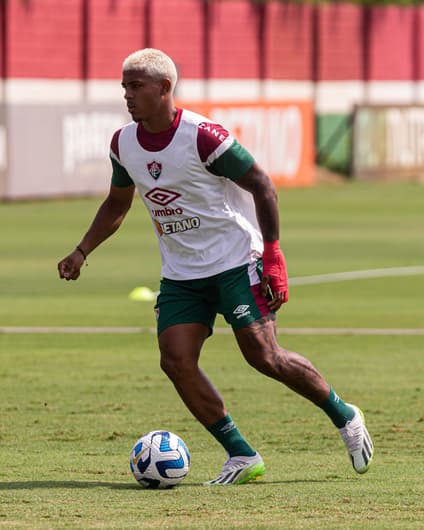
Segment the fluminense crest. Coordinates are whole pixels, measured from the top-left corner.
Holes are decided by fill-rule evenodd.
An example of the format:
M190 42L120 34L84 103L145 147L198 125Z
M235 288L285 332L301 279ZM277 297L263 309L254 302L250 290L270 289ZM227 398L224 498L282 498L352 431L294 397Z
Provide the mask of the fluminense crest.
M153 162L147 164L147 167L150 175L156 180L160 177L162 169L162 164L159 163L155 161L151 161Z

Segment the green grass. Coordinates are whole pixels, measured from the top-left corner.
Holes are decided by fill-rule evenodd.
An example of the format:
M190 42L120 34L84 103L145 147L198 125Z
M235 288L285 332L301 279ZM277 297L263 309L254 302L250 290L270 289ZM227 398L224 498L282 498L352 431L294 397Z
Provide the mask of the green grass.
M344 399L357 403L363 409L376 446L375 463L367 475L357 476L351 468L343 443L327 418L319 410L278 384L254 372L243 360L232 337L216 334L208 340L202 355L202 366L224 395L227 407L250 442L262 453L269 471L259 483L232 488L205 488L200 484L216 474L225 458L221 448L188 413L159 367L155 335L0 334L0 528L28 529L147 528L203 529L340 528L398 529L423 528L424 374L424 336L279 336L282 344L309 357ZM100 202L96 199L0 205L1 240L0 281L0 326L155 326L151 303L131 302L127 295L134 286L145 285L157 290L160 272L156 243L143 207L136 203L120 233L91 255L79 282L58 281L55 263L77 243ZM384 185L353 183L339 186L321 186L306 190L288 190L280 193L282 240L292 277L333 272L424 264L424 186L409 183ZM291 302L279 313L280 327L337 327L422 328L424 320L424 276L408 276L291 287ZM164 427L184 437L193 458L190 473L180 486L170 491L142 491L128 470L130 448L142 433Z
M136 286L145 285L156 291L159 286L160 266L157 243L142 202L137 198L121 230L92 254L78 281L68 283L57 279L56 263L79 242L99 204L100 199L14 204L0 204L1 248L0 292L0 324L14 326L89 325L102 326L153 326L155 322L150 304L138 304L128 300L127 294ZM382 185L358 183L336 186L320 186L316 188L287 190L280 193L281 221L281 238L291 277L353 270L420 265L424 265L424 185L411 183ZM369 280L293 288L290 305L283 310L280 322L288 326L318 325L330 326L349 319L352 309L356 311L354 326L375 326L378 315L361 307L373 303L374 292L376 308L392 315L389 327L398 316L406 321L400 325L420 326L424 319L424 308L422 303L423 279L416 277ZM401 305L402 311L392 311L395 303Z
M322 413L275 382L258 375L242 361L233 341L223 336L214 336L205 347L202 366L219 386L234 417L250 441L261 451L269 471L262 482L235 488L206 488L200 484L219 470L224 457L222 450L185 410L168 381L158 370L155 340L151 335L96 336L84 335L6 335L2 337L2 418L0 428L2 467L0 474L0 524L13 528L417 528L423 520L422 454L424 450L422 337L406 337L331 337L317 342L316 337L292 336L284 341L287 347L309 352L309 356L340 392L363 407L377 448L374 465L366 476L355 476L342 443L332 425ZM143 432L165 426L181 435L192 453L191 471L181 486L170 492L142 491L129 473L128 462L130 447Z

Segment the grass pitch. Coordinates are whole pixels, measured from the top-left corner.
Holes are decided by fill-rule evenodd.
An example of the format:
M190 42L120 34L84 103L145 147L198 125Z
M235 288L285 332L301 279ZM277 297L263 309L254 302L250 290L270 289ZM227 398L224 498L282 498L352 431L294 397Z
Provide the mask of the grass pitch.
M280 343L309 357L344 398L362 407L377 449L373 466L365 476L355 475L340 437L324 414L277 383L263 377L244 363L232 337L216 334L208 340L202 356L202 366L223 394L226 404L241 430L263 456L268 470L262 482L238 487L206 488L200 484L217 473L225 457L220 446L189 415L159 367L155 335L5 334L0 334L0 527L17 529L104 528L117 529L148 528L203 529L338 528L402 529L423 527L424 376L424 336L357 336L281 335ZM97 199L0 205L2 228L2 258L0 264L0 326L154 326L152 304L131 302L126 296L137 284L157 289L160 272L156 244L144 208L136 202L121 232L92 255L79 283L60 282L56 276L56 262L75 245L100 203ZM322 186L307 190L288 190L281 193L282 240L292 276L423 264L424 187L417 184L370 185L354 183L340 186ZM290 303L278 314L280 327L422 328L424 320L424 276L394 277L292 287ZM131 476L128 463L131 446L142 433L159 428L171 429L185 440L193 457L190 473L179 487L169 491L143 491Z

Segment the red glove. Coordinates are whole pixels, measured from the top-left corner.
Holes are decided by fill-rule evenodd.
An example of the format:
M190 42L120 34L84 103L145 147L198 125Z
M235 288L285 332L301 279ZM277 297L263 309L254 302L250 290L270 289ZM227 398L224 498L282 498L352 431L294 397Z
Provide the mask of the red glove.
M288 286L288 274L285 259L280 247L279 240L268 242L264 242L264 249L262 257L263 265L263 277L269 277L269 286L270 286L274 296L278 297L279 292L281 296L282 303L286 303L289 297Z

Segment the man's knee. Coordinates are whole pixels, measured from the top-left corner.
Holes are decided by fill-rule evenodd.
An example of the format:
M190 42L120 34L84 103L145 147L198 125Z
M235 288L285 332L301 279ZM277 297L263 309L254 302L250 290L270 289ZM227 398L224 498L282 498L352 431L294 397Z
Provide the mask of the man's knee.
M176 365L175 361L174 361L168 357L161 354L160 361L160 367L161 369L166 375L171 376L171 374L175 371L176 367Z
M181 378L185 378L192 372L197 370L197 361L185 355L182 355L177 352L165 351L161 351L160 366L162 370L170 379L174 381Z
M274 329L274 322L269 318L266 317L255 322L251 325L236 331L236 337L240 348L245 358L249 364L257 370L267 375L274 376L277 371L280 371L280 366L285 350L280 347L276 340Z
M248 363L254 368L260 372L266 375L273 377L279 371L277 359L269 352L261 350L252 352L245 356Z
M208 327L201 324L184 324L176 325L165 330L159 335L159 347L161 355L160 362L161 368L170 379L174 381L188 376L192 373L198 371L198 360L200 355L200 351L204 341L208 335L209 331Z

